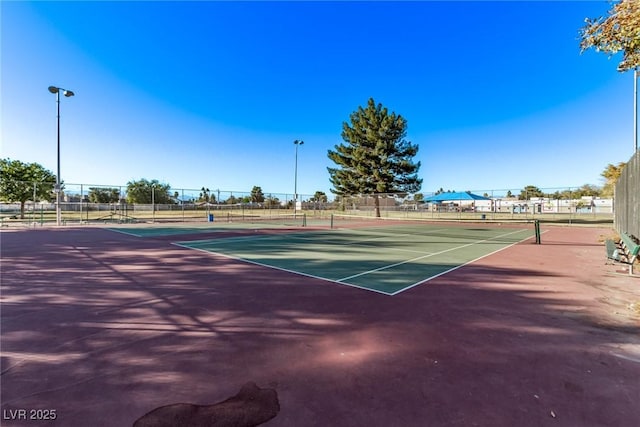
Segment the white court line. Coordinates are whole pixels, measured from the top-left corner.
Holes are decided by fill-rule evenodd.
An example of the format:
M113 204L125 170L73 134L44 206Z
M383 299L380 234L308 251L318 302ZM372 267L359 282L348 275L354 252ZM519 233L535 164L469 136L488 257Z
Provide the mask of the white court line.
M105 228L108 230L114 232L120 233L131 236L140 238L142 235L130 233L131 232L126 232L118 229L110 228Z
M328 233L321 229L320 231L302 232L286 234L273 234L265 235L261 234L257 235L247 235L225 238L223 240L213 239L204 239L185 241L183 242L194 243L209 242L213 241L220 242L226 242L243 241L243 240L259 238L261 240L269 240L276 239L295 240L310 241L314 242L318 240L317 237L312 237L318 233ZM350 243L346 243L343 245L348 245L357 244L386 237L393 237L393 235L386 234L385 236L379 235L379 236ZM410 235L408 234L400 234L403 235Z
M394 296L412 288L455 270L513 246L522 242L533 238L535 236L530 236L519 241L482 256L420 281L394 292L386 292L350 283L344 282L345 278L337 280L327 278L306 273L266 264L240 257L212 251L188 245L194 242L204 243L213 241L213 239L194 241L174 242L170 244L187 249L203 252L207 254L244 262L251 264L286 272L344 286L347 286L389 296ZM472 243L443 251L438 253L443 253L449 251L495 239L520 232L529 231L522 229L519 230ZM371 270L371 271L359 274L361 275L376 271L381 269ZM234 239L242 239L249 238L252 236L245 236ZM393 265L403 264L412 261L410 260ZM426 258L432 255L427 255L416 259ZM274 235L268 237L282 237L279 235ZM381 268L390 268L391 266Z
M338 229L339 233L347 234L351 233L356 234L375 235L375 237L344 243L338 242L328 243L331 244L336 244L346 246L365 244L366 246L366 242L387 238L392 238L402 236L411 236L415 238L416 234L406 233L399 233L395 234L385 233L373 233L368 231L364 231L352 229ZM398 251L425 254L433 254L430 252L413 250L409 249L389 247L385 249ZM426 233L420 233L416 236L425 236L445 230L450 230L447 228L439 228ZM302 237L302 234L300 237L296 236L291 236L295 239L304 240L316 240L312 238ZM310 234L309 232L304 234Z
M438 252L425 255L408 260L403 261L367 271L346 277L337 280L338 282L342 282L353 278L380 271L416 261L437 255L448 252L467 247L492 240L528 230L518 230L490 238L451 248Z
M204 244L213 242L220 243L242 241L250 239L254 239L257 237L262 240L282 239L282 236L286 236L279 234L273 234L269 235L246 235L235 237L230 237L221 239L219 238L215 238L195 240L190 240L178 242L176 243L195 244ZM257 229L255 233L258 233Z
M395 237L392 235L387 234L383 236L373 237L368 239L360 240L352 242L342 242L332 241L324 242L324 244L331 245L346 246L361 245L370 247L374 247L376 246L367 245L366 241L367 242L380 239L387 237ZM424 254L429 254L430 252L421 251L403 248L387 247L386 250L405 252ZM292 236L292 239L313 241L317 241L317 239L310 238L306 237L302 237ZM400 234L397 236L408 235L410 234Z
M194 244L196 246L200 244L219 243L223 245L228 242L232 243L245 240L258 238L262 241L267 240L299 240L304 241L317 242L317 238L312 238L313 232L284 234L252 236L242 236L230 238L218 239L206 239L186 241L181 241L176 243ZM372 240L383 238L382 236L350 243L330 242L324 242L325 245L333 245L346 246L355 245ZM430 254L429 252L400 248L386 248L389 250L423 254ZM390 237L388 234L384 237Z
M142 233L140 234L135 234L131 232L124 231L120 229L112 228L106 228L107 230L139 238L144 237L167 237L178 236L187 234L198 234L196 233L180 233L180 232L165 234L167 233L155 234L151 233L151 234ZM149 230L153 230L155 227L150 227L146 228L139 228L142 229ZM189 229L194 228L198 229L199 232L200 230L198 227L189 227ZM202 226L201 230L208 230L208 229ZM170 228L168 227L164 227L160 226L159 228ZM214 231L211 232L214 233Z
M428 278L417 282L413 284L403 288L393 293L388 294L393 296L412 288L425 283L446 274L482 259L489 256L509 248L515 245L530 239L532 239L536 236L530 236L517 242L515 242L509 245L469 261L463 264L458 265ZM526 231L525 229L520 231ZM545 233L546 231L541 232Z
M298 271L275 266L254 261L248 259L230 255L189 246L184 242L181 243L173 242L172 245L192 250L203 252L210 255L215 255L229 259L240 261L260 266L295 274L320 280L340 285L344 285L381 294L389 296L394 294L353 284L339 282L335 280Z

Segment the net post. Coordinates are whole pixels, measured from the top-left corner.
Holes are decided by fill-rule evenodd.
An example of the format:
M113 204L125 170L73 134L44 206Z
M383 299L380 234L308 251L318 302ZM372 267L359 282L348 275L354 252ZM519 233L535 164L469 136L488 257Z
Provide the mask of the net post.
M535 220L534 222L535 228L535 236L536 244L541 244L541 237L539 220Z
M333 229L334 227L334 215L332 212L330 215L330 229Z
M305 227L307 226L307 222L306 213L303 213L303 217L302 226Z

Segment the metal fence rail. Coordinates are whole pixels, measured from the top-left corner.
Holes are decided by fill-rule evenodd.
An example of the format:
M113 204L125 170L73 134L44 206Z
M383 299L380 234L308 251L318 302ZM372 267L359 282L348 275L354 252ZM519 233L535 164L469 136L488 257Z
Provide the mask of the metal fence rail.
M298 194L298 209L316 216L333 212L363 215L375 215L376 199L380 209L381 216L444 219L558 219L568 223L578 220L608 222L613 220L613 200L586 195L577 187L542 188L533 195L520 189L478 190L471 192L487 198L483 200L456 200L434 203L423 201L435 193L359 195L342 196L327 194L327 200L316 200L310 194ZM227 214L268 215L294 211L294 193L264 193L256 201L250 191L232 191L177 188L149 190L148 201L133 204L127 194L127 186L64 183L60 206L63 223L159 221L207 221L210 215L223 216ZM24 203L0 201L0 218L4 224L30 224L41 225L56 221L55 195L51 183L16 183L26 188L24 194L28 194ZM638 224L638 184L636 180L635 189L623 190L628 199L635 196L635 201L624 205L626 210L620 208L621 222L634 215ZM40 185L48 186L45 192L37 191ZM105 202L98 196L109 198ZM635 162L636 171L640 162Z

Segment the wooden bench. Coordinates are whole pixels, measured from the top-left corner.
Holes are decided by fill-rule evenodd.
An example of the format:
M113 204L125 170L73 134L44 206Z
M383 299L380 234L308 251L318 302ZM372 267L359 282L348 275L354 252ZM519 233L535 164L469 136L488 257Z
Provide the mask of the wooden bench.
M607 258L611 260L629 265L629 274L633 276L633 266L640 253L640 244L636 243L632 236L626 233L621 233L620 240L617 244L613 239L607 239L605 242Z

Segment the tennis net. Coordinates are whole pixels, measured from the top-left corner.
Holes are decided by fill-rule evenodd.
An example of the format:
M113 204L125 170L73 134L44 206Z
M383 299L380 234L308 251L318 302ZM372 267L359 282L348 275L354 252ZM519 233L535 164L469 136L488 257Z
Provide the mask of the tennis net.
M239 214L227 213L214 219L220 222L235 223L240 224L265 225L277 225L293 227L304 227L307 225L306 214L271 214L267 213L263 214Z
M531 230L531 235L535 235L539 241L539 223L535 220L491 220L485 219L443 220L427 218L378 217L341 214L332 214L329 226L333 229L351 229L374 228L381 233L386 230L390 233L400 232L405 233L429 233L434 229L442 228L475 231L499 229L514 229Z

